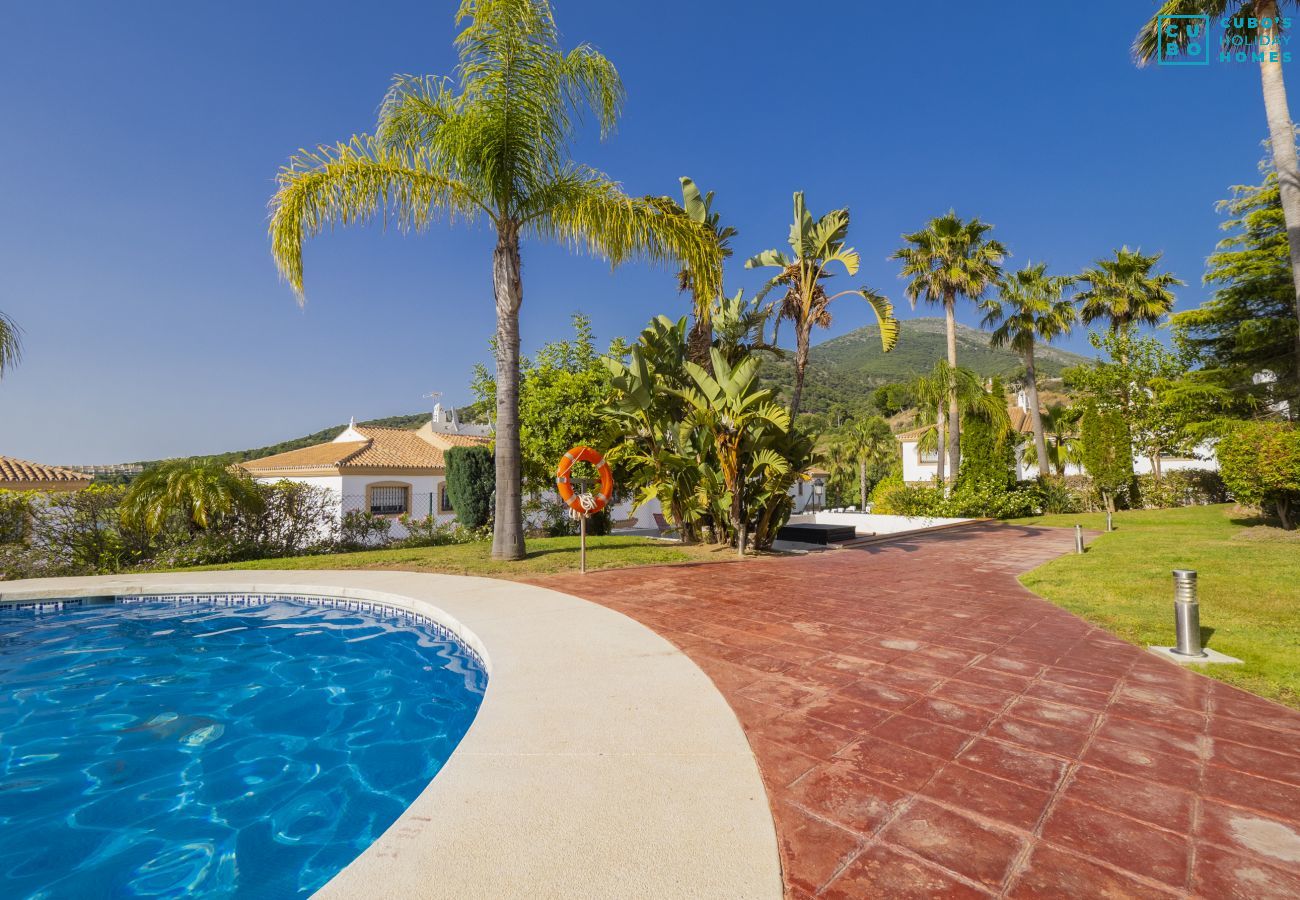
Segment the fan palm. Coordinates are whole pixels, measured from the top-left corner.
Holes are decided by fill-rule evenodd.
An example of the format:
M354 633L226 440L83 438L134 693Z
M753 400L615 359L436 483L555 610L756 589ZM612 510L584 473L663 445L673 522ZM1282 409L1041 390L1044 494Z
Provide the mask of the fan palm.
M183 460L172 460L147 469L133 481L123 500L123 516L126 521L156 535L172 517L179 517L192 530L205 530L216 520L231 513L256 511L262 505L262 497L255 482L247 476L222 465Z
M878 415L853 422L842 440L857 467L861 510L866 511L868 494L867 472L869 467L880 467L894 460L899 452L899 445L887 422Z
M831 443L819 460L827 469L829 476L826 487L827 491L826 501L828 505L848 503L843 498L848 496L848 490L857 474L857 460L850 443L846 440L838 440Z
M720 214L712 211L713 191L702 195L693 180L687 177L680 177L683 199L681 206L683 213L692 221L703 227L712 238L717 248L720 261L733 256L729 241L739 233L734 227L721 225ZM689 358L701 366L709 363L709 347L712 339L711 328L711 314L714 297L703 292L689 264L682 266L678 273L679 291L691 293L695 318L688 338Z
M1233 15L1230 31L1256 43L1254 49L1264 50L1258 57L1263 95L1273 164L1278 175L1282 206L1287 232L1296 317L1300 323L1300 164L1297 159L1294 124L1290 115L1284 80L1282 52L1268 52L1278 48L1277 40L1284 24L1289 31L1290 22L1279 19L1279 7L1297 8L1295 0L1165 0L1142 28L1132 48L1139 64L1146 64L1156 57L1160 44L1158 17L1172 15L1208 15L1213 22ZM1300 327L1295 335L1296 357L1300 359ZM1180 28L1178 39L1184 46L1189 36Z
M986 300L983 305L985 312L984 324L995 328L990 337L991 347L1009 347L1022 355L1025 363L1024 389L1027 395L1036 451L1037 467L1040 478L1049 474L1049 461L1041 410L1039 406L1034 348L1038 340L1049 343L1056 338L1069 333L1077 317L1077 311L1072 301L1063 297L1066 287L1073 282L1069 277L1047 275L1046 264L1028 265L1002 282L998 297Z
M713 238L668 197L631 198L608 176L568 159L576 121L589 109L605 135L615 124L625 94L615 66L588 45L561 52L554 18L546 0L462 0L455 20L465 25L456 40L460 60L455 81L437 77L398 76L383 101L375 134L297 154L280 172L271 208L270 234L275 260L302 300L304 239L335 225L390 220L403 229L422 231L439 219L489 220L496 234L492 271L496 315L496 498L493 558L518 559L524 556L518 404L519 370L519 311L523 293L520 248L523 237L555 240L618 263L634 257L689 267L702 295L712 296L720 279L719 250Z
M1115 251L1114 259L1100 259L1090 268L1084 270L1076 279L1088 286L1074 298L1080 305L1080 318L1086 324L1105 319L1113 332L1123 331L1137 324L1157 324L1173 307L1175 299L1171 288L1185 284L1172 274L1152 272L1163 254L1143 255L1140 250L1130 250L1126 246Z
M868 287L852 288L829 295L822 282L831 275L832 264L852 278L859 269L859 254L845 243L850 217L847 209L833 210L815 221L806 208L803 192L794 192L794 220L789 235L790 256L780 249L770 249L754 256L745 263L746 268L770 267L780 269L758 293L759 300L776 286L787 288L777 312L777 323L787 319L794 324L796 335L794 383L789 409L791 419L798 415L808 360L811 331L814 325L825 327L830 324L830 303L844 296L858 296L869 303L879 323L883 352L890 352L897 342L900 328L888 299Z
M1083 412L1081 408L1059 404L1047 408L1042 417L1044 430L1047 438L1049 459L1059 476L1064 476L1068 465L1082 466L1082 450L1079 440L1079 427Z
M20 361L22 352L21 337L21 330L13 320L0 311L0 377L10 370Z
M944 447L951 418L945 413L952 398L956 398L959 416L964 412L972 412L986 419L1000 439L1011 432L1011 424L1004 397L996 395L985 389L980 377L970 369L949 366L946 360L939 359L930 372L913 380L909 386L923 415L931 415L933 424L924 425L918 440L918 450L936 452L936 478L948 491L949 482L956 477L956 469L946 474Z
M942 304L945 313L948 367L955 370L957 366L955 305L958 295L977 303L990 286L998 282L1001 276L1000 264L1008 254L1002 243L988 237L992 227L976 218L964 222L951 209L947 214L932 219L923 230L902 236L907 245L897 250L891 258L903 261L902 277L908 279L907 295L914 308L918 299ZM958 469L960 456L960 418L959 401L954 389L949 392L947 434L948 469L954 478Z

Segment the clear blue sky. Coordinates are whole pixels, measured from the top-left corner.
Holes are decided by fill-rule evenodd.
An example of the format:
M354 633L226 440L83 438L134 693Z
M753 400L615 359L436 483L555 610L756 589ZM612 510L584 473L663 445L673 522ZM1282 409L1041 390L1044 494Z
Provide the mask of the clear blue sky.
M25 327L27 359L0 387L0 453L55 463L99 463L233 449L283 440L345 420L419 411L434 388L464 403L472 363L485 360L493 322L487 228L440 229L414 237L355 228L316 239L307 250L308 305L300 310L273 268L264 229L276 169L297 149L367 131L392 73L451 73L454 2L321 3L32 3L7 5L0 37L0 307ZM1199 304L1204 260L1218 237L1215 204L1230 184L1253 181L1266 131L1257 71L1252 65L1138 70L1128 59L1131 37L1154 3L935 2L919 8L864 1L799 8L774 0L554 0L565 43L591 42L617 63L630 96L619 131L606 143L583 139L576 156L609 172L634 193L676 193L679 174L717 192L716 206L740 232L728 287L757 287L762 278L740 268L745 256L785 241L792 190L804 189L815 212L847 204L865 279L908 310L890 254L901 233L950 208L991 221L1019 264L1047 259L1058 272L1072 272L1123 243L1165 253L1168 267L1188 281L1178 308ZM525 299L521 321L526 351L567 332L570 312L591 314L601 338L635 334L653 313L684 314L671 273L637 265L617 271L551 246L524 247ZM866 308L843 304L827 337L870 323Z

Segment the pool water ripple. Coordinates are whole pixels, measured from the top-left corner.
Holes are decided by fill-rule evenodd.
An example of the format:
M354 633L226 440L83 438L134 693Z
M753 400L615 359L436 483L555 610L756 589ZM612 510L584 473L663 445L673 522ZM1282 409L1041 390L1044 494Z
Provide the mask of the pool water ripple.
M450 756L475 716L486 685L486 673L461 645L415 623L374 614L279 600L244 606L159 601L65 609L58 612L0 611L0 897L289 897L310 895L374 841L418 795Z

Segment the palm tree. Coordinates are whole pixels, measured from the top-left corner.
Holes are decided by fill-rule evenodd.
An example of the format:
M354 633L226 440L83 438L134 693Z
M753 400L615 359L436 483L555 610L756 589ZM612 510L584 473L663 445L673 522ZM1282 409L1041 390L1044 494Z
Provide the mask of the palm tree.
M849 454L856 463L860 496L860 509L865 511L868 497L867 474L868 467L883 465L895 459L899 452L899 445L887 422L877 415L853 422L841 442L847 449Z
M232 513L256 511L262 505L262 497L255 482L246 475L220 464L186 460L171 460L145 470L131 484L123 500L123 516L126 521L156 535L172 517L180 517L191 531L205 530L218 519Z
M909 385L922 416L931 415L933 424L924 425L918 443L918 450L936 450L936 480L943 485L946 493L958 473L955 468L945 476L945 456L942 450L951 420L945 409L953 397L957 400L959 417L962 412L974 412L988 420L999 437L1008 434L1012 428L1004 397L995 395L984 388L983 382L976 373L966 368L949 366L946 360L940 359L929 373L916 378Z
M822 281L834 274L829 270L833 263L852 278L859 269L859 253L845 244L849 221L848 209L833 210L815 221L806 208L803 192L794 192L794 220L788 241L792 254L788 257L783 250L770 249L754 256L745 263L745 268L772 267L780 269L759 292L758 300L778 285L787 289L778 309L777 323L786 318L795 324L796 346L794 383L789 409L792 420L798 414L808 360L811 331L814 325L825 327L830 324L830 304L838 298L851 295L861 297L870 305L879 323L883 352L890 352L897 342L900 328L888 299L867 287L849 289L828 295Z
M943 449L946 445L948 422L946 408L953 392L954 380L957 370L942 359L937 361L931 372L917 377L910 383L909 387L924 421L924 416L931 415L930 424L924 426L927 430L918 444L918 449L928 449L928 438L932 433L937 438L934 445L936 450L936 480L947 487L946 458Z
M841 505L846 502L842 499L846 492L845 484L850 484L857 474L857 460L850 442L843 440L833 441L819 459L826 468L829 475L826 486L826 505ZM839 499L832 500L832 496Z
M913 306L922 296L927 302L943 304L947 333L947 363L952 370L957 368L955 303L959 295L977 303L989 287L999 281L1001 274L1000 264L1008 254L1001 243L987 236L992 227L976 218L963 222L951 209L947 214L930 220L924 230L901 236L908 245L898 249L890 258L903 260L902 277L910 279L906 293ZM958 469L960 456L960 413L956 392L950 389L948 400L947 448L949 469L954 476Z
M1154 273L1153 270L1163 254L1143 255L1140 250L1130 250L1126 246L1115 251L1115 259L1098 259L1094 266L1083 271L1075 280L1088 284L1074 299L1080 304L1080 317L1085 324L1107 319L1111 331L1118 333L1138 324L1157 324L1173 307L1175 300L1171 288L1185 284L1171 273Z
M1047 438L1049 459L1059 476L1064 476L1068 465L1082 466L1082 451L1079 441L1078 433L1083 412L1082 408L1058 404L1047 408L1042 417L1044 430Z
M689 358L697 364L707 366L709 359L709 347L712 339L711 328L711 314L714 297L702 292L691 268L688 263L680 269L678 275L679 291L691 293L693 303L694 319L688 340ZM721 225L720 214L712 211L713 192L702 195L691 178L680 177L683 198L681 209L688 218L705 229L715 242L721 261L731 257L730 240L739 233L734 227Z
M546 0L462 0L455 21L466 24L456 40L460 61L455 78L398 76L383 101L375 134L297 154L281 171L271 209L270 233L275 260L302 301L303 241L335 225L390 220L403 229L423 231L443 216L450 221L487 219L497 234L491 270L496 311L496 496L493 559L521 559L525 554L522 525L518 398L519 376L519 311L523 293L520 248L524 236L554 240L618 263L634 257L690 267L702 296L715 294L721 269L717 243L668 197L632 198L606 175L568 159L576 120L589 108L606 134L616 122L625 93L614 66L587 44L562 53L552 12Z
M16 323L0 311L0 377L10 370L20 361L22 352L21 337L21 330Z
M984 301L984 326L996 326L990 338L991 347L1009 347L1022 355L1025 363L1024 388L1027 395L1037 457L1037 468L1040 478L1049 475L1049 462L1041 410L1039 405L1035 359L1035 344L1039 340L1049 343L1056 338L1069 333L1078 315L1072 300L1063 298L1064 290L1073 280L1068 277L1047 275L1046 264L1030 264L1001 283L999 296Z
M1259 54L1260 73L1273 165L1278 174L1281 199L1288 240L1291 271L1293 280L1295 314L1300 324L1300 164L1297 159L1294 124L1290 115L1283 74L1283 53L1266 51ZM1276 38L1281 34L1283 24L1290 31L1290 23L1279 19L1279 6L1297 7L1294 0L1164 0L1154 16L1142 27L1132 48L1140 66L1155 58L1160 46L1158 17L1172 15L1206 15L1214 22L1232 15L1229 32L1257 42L1254 49L1277 48ZM1296 356L1300 359L1300 328L1296 329ZM1180 28L1178 40L1185 47L1188 35Z

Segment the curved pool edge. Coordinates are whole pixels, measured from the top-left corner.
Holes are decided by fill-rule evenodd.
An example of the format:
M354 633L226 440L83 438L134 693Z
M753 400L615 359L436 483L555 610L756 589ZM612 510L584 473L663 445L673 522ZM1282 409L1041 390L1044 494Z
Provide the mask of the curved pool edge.
M490 679L475 721L442 770L388 830L315 895L324 898L391 896L416 897L781 897L782 887L776 835L760 772L736 716L706 674L665 639L621 613L573 596L540 587L477 577L371 571L227 571L0 582L0 600L105 595L193 593L310 594L378 602L429 615L482 656Z

